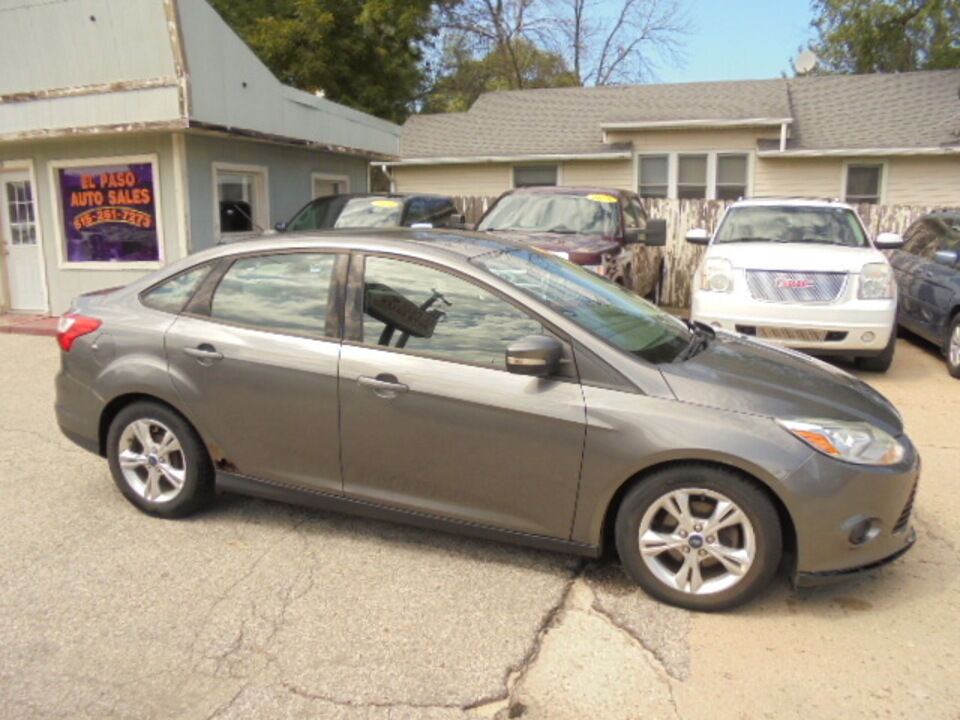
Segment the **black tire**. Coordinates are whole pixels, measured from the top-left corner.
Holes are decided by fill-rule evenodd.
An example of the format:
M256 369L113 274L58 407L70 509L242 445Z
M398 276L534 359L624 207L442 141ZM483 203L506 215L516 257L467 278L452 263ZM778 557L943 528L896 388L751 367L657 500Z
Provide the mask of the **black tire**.
M855 363L858 368L865 371L882 373L887 371L891 367L894 356L897 336L896 332L892 332L887 345L879 355L871 356L861 356L855 358Z
M214 470L208 453L194 428L180 415L168 407L159 403L144 401L134 403L121 410L113 420L108 431L106 449L108 462L114 481L123 495L140 510L150 515L167 518L178 518L194 513L211 502L214 496ZM146 427L153 439L165 438L165 431L169 431L179 443L179 449L166 454L150 452L148 448L144 448L133 426L140 421L140 428ZM149 461L127 469L146 486L139 490L135 487L137 480L128 480L120 463L121 441L130 453L147 458L152 454L157 459L156 463ZM160 465L171 474L183 475L179 489L161 472ZM155 499L148 498L147 486L163 490ZM157 477L156 486L147 481L152 471ZM123 435L129 428L130 436Z
M665 468L644 478L627 492L618 510L615 527L616 546L622 565L648 595L672 605L696 611L719 611L745 603L766 587L775 575L782 556L782 541L780 521L772 502L755 482L730 470L692 463ZM703 583L732 582L732 586L696 593L689 589L678 589L657 576L640 551L640 526L648 509L656 518L661 511L655 509L663 498L673 492L703 490L718 494L733 502L746 518L753 533L753 559L743 575L726 572L722 564L715 560L707 542L716 550L731 542L727 536L719 544L720 536L699 535L700 531L692 532L682 541L688 549L669 549L652 557L651 564L661 568L672 563L681 566L689 559L699 564L698 576L715 573ZM697 515L705 515L712 501L707 496L691 492ZM736 546L736 537L746 546L745 524L738 524L719 532L734 532L732 544ZM699 560L692 552L707 556Z
M960 356L956 356L956 362L952 361L950 352L952 339L960 332L960 313L958 313L951 322L945 339L943 348L947 366L948 372L953 378L960 378Z

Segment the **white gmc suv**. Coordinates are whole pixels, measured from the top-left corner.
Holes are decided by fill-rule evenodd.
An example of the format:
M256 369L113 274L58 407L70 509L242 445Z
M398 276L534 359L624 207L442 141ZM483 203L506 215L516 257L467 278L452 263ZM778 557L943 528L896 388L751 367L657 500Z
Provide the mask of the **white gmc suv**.
M890 264L880 249L898 248L903 242L899 234L882 233L872 241L853 207L839 202L790 199L739 200L727 209L712 240L703 229L690 230L685 239L690 243L709 245L694 279L691 319L719 328L807 351L815 355L852 355L861 369L885 372L892 362L895 344L896 284Z

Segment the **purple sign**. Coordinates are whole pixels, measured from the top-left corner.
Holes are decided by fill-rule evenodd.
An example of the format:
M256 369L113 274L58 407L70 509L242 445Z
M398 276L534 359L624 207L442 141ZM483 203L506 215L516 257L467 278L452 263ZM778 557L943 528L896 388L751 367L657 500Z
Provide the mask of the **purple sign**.
M68 261L73 262L98 261L119 262L156 261L160 259L153 171L152 163L133 163L58 169Z

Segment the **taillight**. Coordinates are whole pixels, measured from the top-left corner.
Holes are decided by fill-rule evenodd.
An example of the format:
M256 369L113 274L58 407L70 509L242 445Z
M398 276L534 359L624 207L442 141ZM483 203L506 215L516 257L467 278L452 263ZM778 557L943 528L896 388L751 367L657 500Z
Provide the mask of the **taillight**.
M57 339L62 350L66 351L70 351L75 340L98 329L103 324L101 320L76 314L65 314L59 319Z

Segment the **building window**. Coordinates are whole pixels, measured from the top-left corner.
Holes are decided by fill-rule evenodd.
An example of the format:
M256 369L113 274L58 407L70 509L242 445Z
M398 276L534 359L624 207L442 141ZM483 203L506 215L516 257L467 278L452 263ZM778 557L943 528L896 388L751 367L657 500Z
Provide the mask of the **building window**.
M668 198L669 184L669 155L652 156L643 156L639 158L639 193L641 197L658 198Z
M541 186L545 185L554 186L558 184L558 165L532 165L528 166L513 166L513 186L517 188L533 186Z
M705 199L707 195L707 155L679 155L678 160L677 187L677 197L681 199Z
M265 168L258 168L223 165L214 165L215 176L218 229L220 234L260 232L269 224L266 185L267 172Z
M718 155L717 160L716 185L716 198L720 200L736 200L746 195L747 179L747 157L743 155Z
M349 193L350 189L349 177L344 176L315 173L312 176L312 198Z
M159 185L155 157L109 158L94 162L54 164L53 172L59 195L65 258L70 263L107 262L113 263L134 262L156 262L162 259L157 191Z
M868 203L875 204L880 202L883 164L852 164L846 166L845 201L853 203Z

